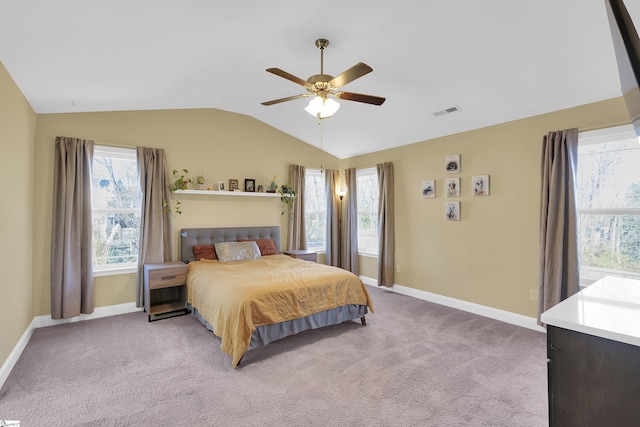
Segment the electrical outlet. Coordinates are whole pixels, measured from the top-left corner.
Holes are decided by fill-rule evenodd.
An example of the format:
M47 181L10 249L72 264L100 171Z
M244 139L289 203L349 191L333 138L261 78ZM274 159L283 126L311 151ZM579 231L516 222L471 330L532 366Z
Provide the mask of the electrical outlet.
M530 294L529 299L533 301L538 301L538 290L536 289L530 289Z
M396 264L396 273L399 273L397 274L401 273L401 266L400 264Z

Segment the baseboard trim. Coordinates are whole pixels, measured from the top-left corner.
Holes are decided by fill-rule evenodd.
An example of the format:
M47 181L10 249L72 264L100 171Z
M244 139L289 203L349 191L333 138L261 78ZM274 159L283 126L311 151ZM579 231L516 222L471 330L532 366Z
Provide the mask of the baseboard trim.
M92 314L85 314L69 319L51 319L50 315L38 316L34 317L14 348L0 368L0 387L1 389L28 343L36 328L45 327L94 319L129 313L138 311L142 311L142 308L137 308L135 302L121 304L101 307L96 308Z
M67 319L52 319L50 315L38 316L35 319L37 328L77 322L100 318L129 313L144 310L141 308L137 308L135 302L129 302L131 303L126 303L108 306L99 307L95 308L93 313L89 314L82 314L79 316Z
M3 386L10 373L17 362L20 356L26 347L36 327L36 321L34 317L29 325L21 337L18 342L5 361L0 369L0 389Z
M537 324L537 319L515 313L445 296L400 285L394 284L392 288L383 288L390 291L409 296L419 299L454 308L515 325L541 332L546 332L545 328ZM360 276L361 280L367 285L377 287L377 280L366 276Z

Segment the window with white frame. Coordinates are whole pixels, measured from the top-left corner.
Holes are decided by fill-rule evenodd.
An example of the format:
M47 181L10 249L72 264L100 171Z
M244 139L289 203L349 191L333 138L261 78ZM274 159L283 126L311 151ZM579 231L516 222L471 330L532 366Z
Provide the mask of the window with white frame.
M98 274L105 274L109 271L136 268L138 259L138 244L140 221L140 195L138 182L136 150L132 149L109 147L95 145L92 172L93 249L93 264L94 272Z
M580 263L580 281L582 286L588 285L606 276L615 276L640 279L640 145L631 126L624 126L588 132L582 132L579 137L577 190L579 243L578 248Z
M379 190L377 169L373 166L372 168L358 169L356 171L357 188L358 244L358 252L373 255L377 255L378 251L378 210Z
M327 209L326 202L326 181L325 174L320 170L307 168L305 179L305 196L304 201L305 219L307 242L307 247L309 250L322 251L326 250L326 213Z

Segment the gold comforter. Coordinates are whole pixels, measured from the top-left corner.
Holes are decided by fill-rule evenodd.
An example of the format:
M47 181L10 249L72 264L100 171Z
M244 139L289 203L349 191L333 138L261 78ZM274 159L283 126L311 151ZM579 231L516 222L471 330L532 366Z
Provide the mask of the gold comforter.
M188 263L187 300L212 326L214 333L222 339L221 349L233 357L232 365L234 369L248 348L255 327L296 319L340 306L352 304L367 305L373 313L371 300L365 286L359 278L350 272L337 268L293 258L285 255L272 255L256 260L225 262L204 260Z

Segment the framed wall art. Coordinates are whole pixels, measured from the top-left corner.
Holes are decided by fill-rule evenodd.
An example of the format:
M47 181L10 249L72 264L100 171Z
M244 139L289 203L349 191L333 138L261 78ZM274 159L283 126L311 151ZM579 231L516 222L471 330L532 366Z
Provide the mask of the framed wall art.
M445 189L447 197L460 197L460 178L447 178L445 181Z
M450 155L445 157L445 169L447 174L457 174L461 173L461 163L460 154Z
M482 175L478 176L472 176L472 194L475 196L488 196L490 193L489 175Z
M445 216L448 221L459 221L460 219L460 202L456 201L457 202L446 202L445 205Z
M434 198L435 196L435 180L429 180L427 181L422 181L422 197L425 198Z

